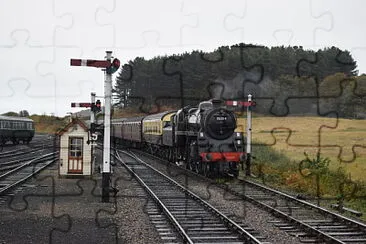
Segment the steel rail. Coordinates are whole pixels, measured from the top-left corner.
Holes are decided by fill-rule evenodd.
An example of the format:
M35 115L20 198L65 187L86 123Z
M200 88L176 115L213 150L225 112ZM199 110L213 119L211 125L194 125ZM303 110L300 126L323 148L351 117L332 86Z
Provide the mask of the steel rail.
M8 158L11 157L18 156L30 153L34 151L40 151L46 149L54 147L49 145L45 146L39 145L37 146L35 146L29 150L25 151L13 150L1 153L0 154L0 159ZM27 149L29 149L28 147Z
M220 217L220 218L228 227L229 228L238 233L242 238L251 243L261 243L260 241L251 234L244 229L239 225L230 219L225 215L208 203L202 199L197 195L180 185L180 184L168 176L158 171L148 164L144 162L139 157L132 153L129 153L124 151L122 152L131 157L132 157L144 165L149 168L163 177L167 179L177 187L183 192L190 196L195 200L200 202L201 205L211 212Z
M323 240L327 242L334 243L338 243L342 244L346 242L340 240L322 231L317 229L310 225L301 221L271 206L242 193L240 193L232 189L226 184L216 186L223 188L233 194L241 197L246 200L247 200L268 211L280 218L285 219L289 222L301 227L306 231ZM362 223L333 212L305 201L296 198L285 193L279 191L259 184L248 180L241 180L243 181L253 185L253 186L272 193L283 197L296 202L317 211L321 214L327 214L336 219L340 222L348 222L348 224L353 224L360 228L366 228L366 225ZM191 174L200 177L201 179L213 181L203 176L191 171L182 168L173 164L173 165L182 170ZM156 156L149 154L147 155L157 158Z
M125 167L138 181L147 191L148 193L159 206L167 216L170 220L181 236L183 240L187 243L191 243L192 244L194 243L190 238L183 228L172 214L166 207L163 202L162 202L145 182L129 167L124 162L121 158L117 151L117 153L116 157Z
M350 223L366 229L366 224L341 215L328 210L324 208L311 203L294 197L290 195L268 187L248 180L245 180L245 182L254 185L254 186L276 194L291 200L291 201L296 202L305 206L318 210L322 213L329 215L334 218L339 220L340 221L346 221Z
M46 154L33 159L13 169L1 175L0 174L0 179L1 179L20 170L21 169L30 165L38 161L43 159L44 158L49 157L53 155L58 154L58 152L54 152L52 153Z
M232 189L230 189L229 185L225 185L227 190L236 195L242 197L247 200L259 206L264 208L268 211L277 216L290 222L297 226L301 227L312 234L318 238L331 243L347 243L347 241L343 241L336 238L331 235L324 232L308 224L285 213L278 209L253 198L246 194L240 193ZM364 228L366 226L361 223L332 212L320 207L302 200L297 199L287 194L281 192L277 190L246 180L242 180L243 182L251 184L256 187L265 191L270 192L273 194L298 203L311 208L311 209L316 210L321 214L325 214L329 215L334 218L338 219L339 222L349 221L350 223Z
M44 159L50 157L52 158L47 160L49 160L49 161L40 167L35 170L33 169L31 173L10 184L5 185L5 186L0 189L0 195L2 195L6 192L23 182L27 180L31 177L35 175L42 170L57 160L56 155L58 153L49 153L51 154L44 155L35 159L32 160L27 163L20 166L16 169L10 171L0 176L0 180L9 176L11 176L11 174L14 174L20 172L20 170L37 162L43 160L41 161L45 161L48 159Z
M22 152L21 156L22 155L27 155L27 156L20 158L17 159L17 157L12 158L12 161L2 162L0 162L0 170L3 170L7 168L15 168L14 166L15 164L19 164L33 159L35 158L35 155L29 155L28 157L28 154L34 154L38 153L38 154L44 150L45 149L37 149L35 150L34 150L26 152ZM20 156L18 155L12 155L15 156Z

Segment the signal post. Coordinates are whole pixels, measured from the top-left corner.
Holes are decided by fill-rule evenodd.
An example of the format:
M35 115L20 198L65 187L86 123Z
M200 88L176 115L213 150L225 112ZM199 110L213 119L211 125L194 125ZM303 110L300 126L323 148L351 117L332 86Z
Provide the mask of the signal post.
M252 159L251 150L252 131L252 113L251 115L252 110L252 106L256 104L252 101L252 96L250 93L248 96L248 102L247 102L249 106L247 106L247 142L246 151L247 155L246 160L246 176L250 176L251 174L251 169L250 171L251 165L251 157Z
M253 156L251 155L252 137L252 108L256 106L256 102L251 98L253 97L250 93L248 96L248 101L244 102L245 101L226 101L226 105L235 107L238 106L242 108L245 107L247 108L247 121L246 136L247 140L246 145L246 160L245 165L246 163L245 173L246 177L251 175L251 160Z
M112 74L108 72L105 72L105 84L104 88L105 96L104 124L104 136L103 153L102 176L102 202L109 202L110 183L111 179L110 153L110 122L111 106L112 84ZM107 50L106 55L107 61L111 61L111 57L112 52Z
M102 202L109 202L109 194L111 189L110 185L111 179L110 150L110 130L111 126L110 122L111 110L112 84L112 74L117 71L120 65L120 61L116 58L112 61L112 51L106 51L106 60L93 60L71 59L70 62L70 66L85 66L101 68L105 71L105 76L104 91L105 95L104 124L104 138L103 153L102 176ZM93 94L92 96L92 103L93 101Z
M88 102L76 103L75 102L71 103L71 107L81 107L90 108L90 124L88 138L87 144L89 145L91 142L91 156L92 162L91 160L92 166L92 171L96 170L95 169L94 147L94 142L98 140L98 136L95 132L95 114L101 111L101 107L100 100L95 101L96 94L93 91L91 94L91 101L89 104Z

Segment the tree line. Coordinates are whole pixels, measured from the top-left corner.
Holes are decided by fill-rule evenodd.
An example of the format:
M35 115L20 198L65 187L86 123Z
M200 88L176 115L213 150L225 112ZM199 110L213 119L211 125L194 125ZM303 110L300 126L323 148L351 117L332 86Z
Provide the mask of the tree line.
M352 87L357 86L360 90L365 82L365 76L358 76L357 65L349 51L333 47L316 50L306 50L300 46L287 47L281 46L273 47L239 44L237 45L220 47L212 52L193 51L178 55L164 56L159 56L149 60L139 57L123 65L117 76L114 90L115 102L114 106L122 108L134 107L138 108L143 112L159 111L162 107L177 108L188 105L193 105L203 100L213 98L245 100L247 95L251 92L258 101L256 111L260 113L279 115L316 113L321 115L326 114L330 111L336 111L341 117L362 117L365 113L363 106L359 106L364 100L363 93L355 93Z
M20 117L29 117L30 115L28 111L26 110L21 110L19 113L11 111L7 112L1 115L7 116Z

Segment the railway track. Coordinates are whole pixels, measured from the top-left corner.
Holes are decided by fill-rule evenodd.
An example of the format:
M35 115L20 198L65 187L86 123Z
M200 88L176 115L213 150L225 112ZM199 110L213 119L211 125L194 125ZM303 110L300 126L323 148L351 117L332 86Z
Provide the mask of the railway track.
M188 170L183 169L172 164L181 170L184 170L186 174L190 174L203 180L208 181L223 189L227 192L232 194L254 204L272 214L277 218L271 221L274 225L290 234L299 238L301 242L310 243L366 243L366 224L349 218L323 208L311 203L298 199L293 196L248 180L241 180L239 179L219 184L212 180ZM150 154L146 154L150 157L158 158Z
M25 162L29 161L38 156L45 154L45 152L50 151L49 148L37 148L39 149L28 150L26 151L16 152L11 155L8 155L4 157L0 157L0 172L7 171L17 167Z
M36 150L55 148L53 136L39 135L34 137L34 138L31 143L27 145L21 144L17 145L7 144L3 146L3 150L0 151L0 160L6 158L17 156L19 155L20 156L29 153L31 153Z
M133 154L127 152L123 152L128 159L123 161L117 152L116 157L136 178L162 210L181 237L184 243L194 243L198 242L211 243L263 243L264 238L255 233L252 233L233 221L195 194L176 182L172 179L153 168L149 165Z
M49 153L41 156L34 157L33 159L29 160L22 164L0 175L0 196L5 194L28 179L35 175L48 166L57 160L58 152Z
M282 220L274 220L273 223L281 229L291 233L296 236L300 237L302 242L315 243L323 242L332 243L366 243L366 224L360 222L330 211L326 209L305 201L296 198L292 196L248 180L239 180L234 183L228 183L224 185L228 191L265 209Z

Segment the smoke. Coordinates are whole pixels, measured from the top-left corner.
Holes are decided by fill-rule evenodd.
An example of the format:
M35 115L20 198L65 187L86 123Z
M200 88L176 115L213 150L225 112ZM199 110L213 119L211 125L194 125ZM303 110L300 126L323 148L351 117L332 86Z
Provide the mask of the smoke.
M252 72L242 71L237 74L233 79L228 80L221 77L217 78L214 82L210 83L208 90L211 98L215 99L232 100L246 100L248 95L251 94L255 97L259 97L264 95L263 93L271 87L272 81L267 77L262 77L260 73L256 72Z

